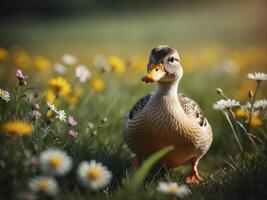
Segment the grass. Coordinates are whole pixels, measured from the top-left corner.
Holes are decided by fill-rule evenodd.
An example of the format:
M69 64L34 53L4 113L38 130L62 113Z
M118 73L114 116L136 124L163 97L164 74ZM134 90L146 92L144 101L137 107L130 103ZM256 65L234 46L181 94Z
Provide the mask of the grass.
M219 86L228 94L246 103L248 90L256 87L252 80L242 93L242 98L238 96L238 86L246 85L245 74L251 71L265 71L266 59L258 56L267 51L263 45L266 19L263 14L256 18L252 17L262 9L259 5L229 3L231 4L197 5L192 8L161 10L153 10L137 14L131 13L120 13L114 16L109 14L79 18L54 20L26 19L1 21L0 44L8 47L9 58L5 61L0 61L0 86L10 92L12 101L8 103L0 100L0 127L8 120L23 119L33 124L33 134L27 138L6 136L3 130L0 131L0 194L1 199L17 199L23 192L28 191L28 183L31 178L42 173L39 168L31 164L32 157L37 156L46 149L57 148L64 150L72 157L74 165L72 170L67 176L56 178L61 188L55 199L169 199L174 197L161 195L155 190L159 181L174 181L181 185L189 172L189 166L182 166L174 170L152 169L148 175L143 171L139 171L139 176L132 175L130 171L132 155L122 140L122 125L125 115L139 98L154 90L155 86L143 84L139 81L144 71L133 68L129 60L135 55L141 55L146 58L150 48L158 44L165 43L179 47L185 73L179 89L198 102L212 125L214 133L214 140L210 150L200 162L200 172L206 179L204 184L189 186L192 193L187 199L266 199L266 187L267 153L266 149L259 149L242 157L230 128L222 114L212 109L212 105L218 98L214 90ZM44 93L48 86L47 81L57 75L50 66L46 71L38 71L33 63L22 70L29 75L28 85L23 87L27 96L34 95L35 99L21 98L18 115L15 114L18 104L15 100L17 85L17 81L14 76L14 66L18 67L13 56L17 49L14 45L19 45L28 51L31 58L35 55L44 55L51 63L58 62L62 53L69 52L79 57L79 63L88 65L93 76L98 76L105 82L105 90L99 93L93 91L90 80L84 84L78 82L74 76L75 66L70 66L67 74L62 75L71 85L73 91L82 88L84 92L75 105L70 105L65 98L61 98L57 106L76 118L79 126L73 128L79 132L78 138L71 139L67 134L70 127L56 119L49 120L46 116L47 108ZM95 193L82 187L76 179L76 168L81 161L94 159L109 167L113 174L112 183L105 189ZM112 72L102 73L101 69L92 67L93 56L100 53L104 55L118 55L126 61L127 71L122 75ZM238 73L214 71L216 65L227 59L236 59L236 54L240 55ZM253 127L252 132L266 142L266 121L259 127ZM39 103L42 117L36 121L31 117L33 103ZM189 53L194 52L193 60L197 63L197 67L191 70L184 58ZM138 192L130 197L133 177L137 177ZM207 51L218 52L218 59L212 62L205 57L211 58L213 54L205 55ZM265 98L266 83L262 83L258 98ZM86 128L88 121L94 122L94 127L90 129ZM155 21L158 26L151 26ZM43 195L38 198L49 198ZM256 48L256 56L252 53Z

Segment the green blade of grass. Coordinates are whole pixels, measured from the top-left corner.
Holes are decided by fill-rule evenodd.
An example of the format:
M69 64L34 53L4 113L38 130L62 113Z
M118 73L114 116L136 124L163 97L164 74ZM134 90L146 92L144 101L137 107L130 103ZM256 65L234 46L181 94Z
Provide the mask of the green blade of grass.
M135 172L130 180L125 186L125 188L121 194L131 194L136 193L139 187L140 187L149 171L155 163L172 150L173 150L173 146L168 146L158 151L151 155L148 159L144 161L140 168Z

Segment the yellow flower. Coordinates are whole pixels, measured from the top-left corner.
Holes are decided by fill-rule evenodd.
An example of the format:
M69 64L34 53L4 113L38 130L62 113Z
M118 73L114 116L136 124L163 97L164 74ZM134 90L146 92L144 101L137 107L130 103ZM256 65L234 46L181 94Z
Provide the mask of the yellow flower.
M55 94L59 94L63 96L67 96L71 91L71 89L70 85L67 81L67 80L62 77L56 77L58 78L54 78L50 80L49 81L49 89L53 91Z
M53 111L49 110L48 110L46 114L46 116L48 119L52 118L53 114Z
M248 118L249 114L249 112L247 110L239 108L239 110L238 108L235 112L236 117L241 118Z
M103 91L105 87L105 83L101 78L97 77L95 77L91 82L91 84L90 84L93 91L97 92L98 93L102 92Z
M3 125L3 129L4 133L9 134L7 135L12 135L27 136L32 134L32 131L33 129L31 124L27 122L20 120L18 121L9 121L7 122Z
M46 91L45 92L45 96L46 102L48 102L55 103L56 99L56 95L52 90L48 90Z
M116 56L110 56L108 59L108 65L110 66L111 70L118 74L123 74L125 71L125 65L124 61L120 58Z
M244 109L237 109L235 112L236 117L240 118L244 118L247 122L248 121L249 115L249 111ZM252 115L251 120L251 126L254 127L261 126L263 122L262 123L262 119L258 116L256 115Z
M261 126L263 122L262 122L261 118L256 115L253 115L251 119L251 126L254 127Z
M14 61L16 65L20 67L25 68L29 67L31 63L31 59L27 52L26 52L23 50L17 50L16 52L15 50L14 57Z
M44 71L48 69L51 65L50 61L47 59L41 56L37 56L35 57L34 58L34 64L37 69L41 71Z
M8 54L7 50L1 47L0 48L0 61L3 61L7 59L8 58Z

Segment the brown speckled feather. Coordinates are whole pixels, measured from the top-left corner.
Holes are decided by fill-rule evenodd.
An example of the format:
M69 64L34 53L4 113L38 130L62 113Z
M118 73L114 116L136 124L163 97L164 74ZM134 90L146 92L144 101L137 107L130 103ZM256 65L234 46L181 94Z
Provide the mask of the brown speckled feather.
M197 121L200 125L201 126L205 126L207 125L207 121L203 113L203 112L198 104L190 98L185 96L184 94L179 94L179 96L178 97L181 104L185 113L186 113L188 117L193 119Z
M138 100L137 102L133 107L129 113L129 118L130 120L133 119L134 116L138 113L143 110L150 98L152 94L149 94L145 96Z

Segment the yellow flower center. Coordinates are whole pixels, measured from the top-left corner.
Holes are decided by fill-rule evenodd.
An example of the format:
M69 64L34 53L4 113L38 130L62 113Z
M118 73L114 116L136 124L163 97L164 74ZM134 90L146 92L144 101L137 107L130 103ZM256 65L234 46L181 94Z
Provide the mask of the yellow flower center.
M89 178L94 181L100 178L98 177L101 177L101 171L97 168L93 168L89 170L87 175L88 175Z
M176 193L177 191L177 187L173 186L169 186L168 191L171 193Z
M46 114L47 118L51 118L53 114L53 111L49 110L48 110Z
M39 191L44 192L46 192L48 190L49 184L47 180L40 180L38 183L38 185Z
M57 169L61 166L62 162L62 159L61 158L57 156L52 156L54 157L51 157L48 161L51 166L55 169Z

